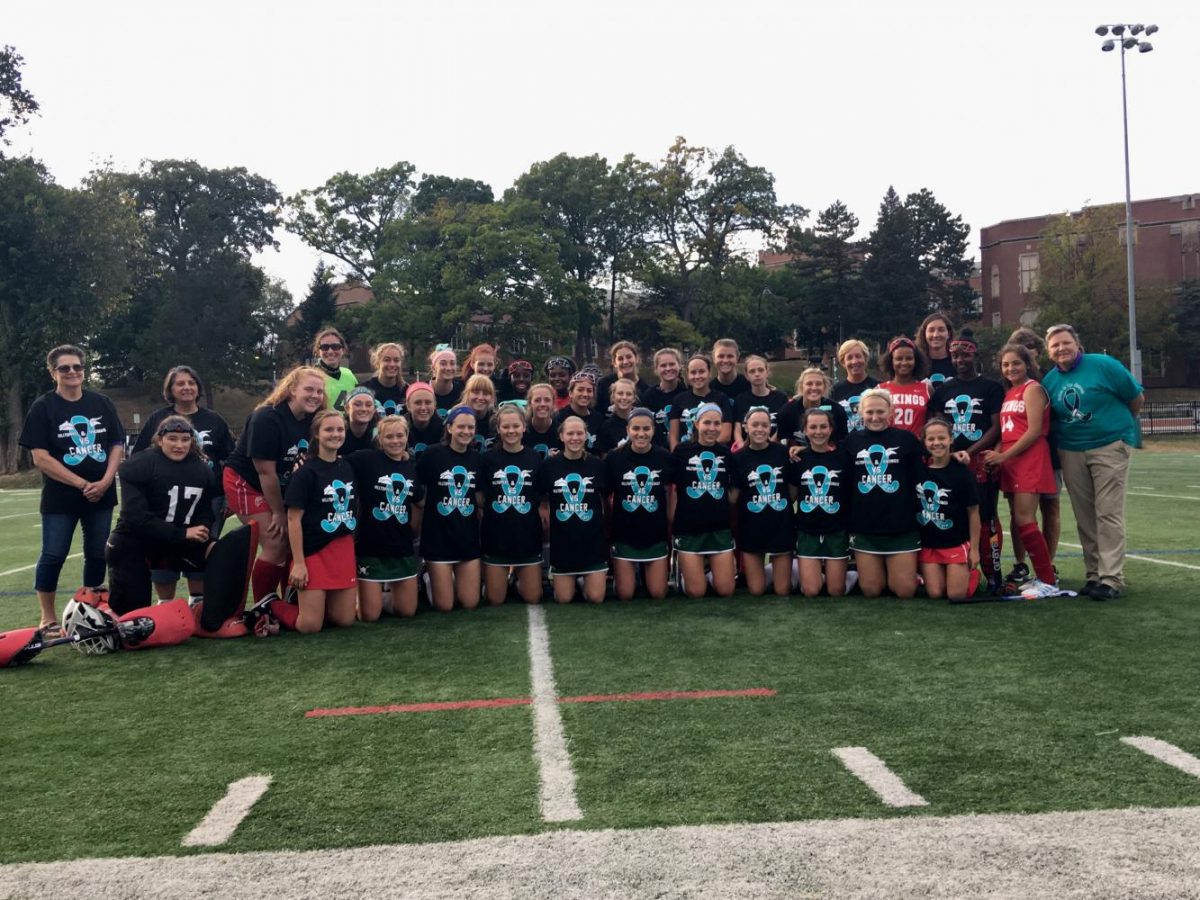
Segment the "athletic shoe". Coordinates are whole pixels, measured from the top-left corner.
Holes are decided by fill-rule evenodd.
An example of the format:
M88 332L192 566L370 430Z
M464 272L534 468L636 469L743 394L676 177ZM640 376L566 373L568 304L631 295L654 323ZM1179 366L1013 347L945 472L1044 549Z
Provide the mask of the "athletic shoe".
M1010 571L1003 579L1006 584L1021 585L1030 580L1031 574L1029 567L1025 563L1017 562Z
M1057 595L1059 590L1057 585L1047 584L1035 578L1031 579L1022 586L1020 592L1023 598L1029 600L1039 599Z
M279 625L271 613L270 608L271 603L280 599L276 593L270 592L243 613L243 622L248 630L258 637L267 637L279 633Z
M1099 582L1092 580L1088 580L1080 592L1082 595L1091 597L1096 588L1099 586Z
M1090 595L1093 600L1102 601L1114 600L1121 596L1120 590L1112 586L1106 584L1100 583L1091 591Z

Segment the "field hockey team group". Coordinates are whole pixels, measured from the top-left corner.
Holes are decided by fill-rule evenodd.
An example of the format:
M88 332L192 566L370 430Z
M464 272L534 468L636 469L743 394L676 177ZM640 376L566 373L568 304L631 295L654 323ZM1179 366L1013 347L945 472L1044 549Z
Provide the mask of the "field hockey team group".
M736 342L719 339L708 356L660 348L650 360L658 384L642 382L639 348L624 340L611 347L611 374L555 356L540 368L520 359L501 367L494 347L477 345L461 363L451 348L432 352L427 381L405 382L402 345L385 342L372 350L373 376L361 385L345 365L346 342L335 329L324 329L313 344L317 363L289 371L248 419L236 443L222 417L198 404L204 390L198 372L181 365L166 374L163 408L149 418L124 462L125 435L111 401L84 386L84 353L77 346L57 346L47 357L55 388L33 403L20 438L42 473L43 548L35 574L44 630L54 631L56 585L77 525L83 527L84 585L100 586L108 569L110 606L118 614L173 596L180 574L201 594L205 560L227 514L259 525L246 624L263 634L281 627L302 631L416 612L423 572L429 601L437 610L540 599L603 601L611 574L615 597L666 596L674 563L679 590L691 597L733 594L740 573L748 592L840 596L856 584L866 596L884 595L965 598L975 592L979 564L992 592L1039 597L1057 594L1058 497L1064 477L1079 521L1090 597L1112 599L1123 588L1125 479L1131 446L1137 446L1141 389L1119 362L1084 352L1072 327L1056 326L1046 333L1051 369L1040 377L1041 338L1020 328L998 354L1004 385L979 374L977 345L967 330L955 337L949 317L937 312L920 324L916 338L894 337L878 360L882 383L867 374L872 355L864 341L847 340L836 351L845 378L835 385L819 367L804 370L790 395L772 386L768 361L756 355L740 360ZM1001 576L998 492L1008 497L1014 568ZM121 513L109 534L119 472Z

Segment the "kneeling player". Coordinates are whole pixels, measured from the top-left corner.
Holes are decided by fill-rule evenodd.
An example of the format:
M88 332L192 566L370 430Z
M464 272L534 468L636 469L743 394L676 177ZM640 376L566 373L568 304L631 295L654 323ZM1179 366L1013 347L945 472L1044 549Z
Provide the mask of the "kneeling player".
M922 479L917 487L921 508L917 515L921 533L921 547L918 557L921 574L927 594L932 598L948 597L952 601L966 599L972 593L971 576L979 564L979 538L980 530L979 501L974 474L963 464L951 458L952 434L950 423L940 418L928 419L923 429L923 440L928 456Z

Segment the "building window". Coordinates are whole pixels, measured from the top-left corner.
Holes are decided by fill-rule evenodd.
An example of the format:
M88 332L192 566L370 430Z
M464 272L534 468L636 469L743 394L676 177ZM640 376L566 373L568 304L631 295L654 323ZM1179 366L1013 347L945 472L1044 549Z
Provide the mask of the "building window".
M1019 259L1019 289L1021 294L1029 294L1037 290L1038 282L1039 258L1037 252L1020 254Z
M1000 327L1001 323L1001 313L998 311L994 311L992 314L992 327Z
M1000 271L999 266L994 264L991 268L991 298L995 300L999 299L1001 286L1000 277Z

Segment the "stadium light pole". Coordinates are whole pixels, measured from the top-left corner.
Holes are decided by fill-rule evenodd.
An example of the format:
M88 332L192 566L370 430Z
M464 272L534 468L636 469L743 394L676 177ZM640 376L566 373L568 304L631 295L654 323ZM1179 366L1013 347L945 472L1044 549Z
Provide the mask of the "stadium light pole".
M1126 51L1136 48L1140 54L1154 50L1151 43L1138 37L1143 33L1147 38L1159 30L1157 25L1127 24L1118 24L1096 26L1095 33L1105 39L1101 45L1101 51L1110 52L1119 46L1121 63L1122 106L1123 120L1126 227L1126 251L1130 362L1131 373L1138 383L1142 384L1142 367L1137 345L1134 252L1134 228L1131 196L1125 56Z

